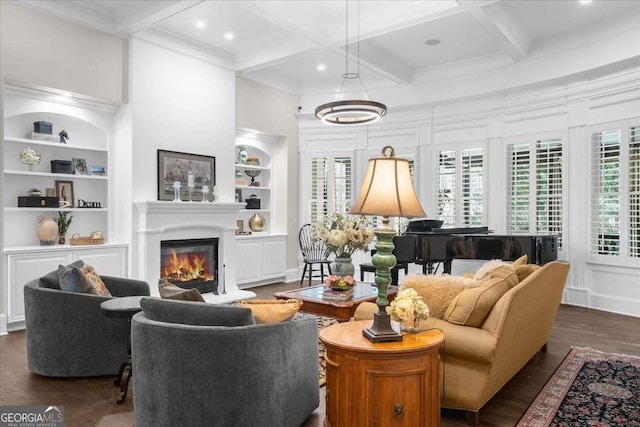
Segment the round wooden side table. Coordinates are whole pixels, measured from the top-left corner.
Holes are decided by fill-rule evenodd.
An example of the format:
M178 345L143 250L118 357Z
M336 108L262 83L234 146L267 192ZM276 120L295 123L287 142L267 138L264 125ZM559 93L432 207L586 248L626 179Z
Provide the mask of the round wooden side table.
M439 348L444 339L444 334L439 330L435 329L404 335L401 342L372 343L362 335L362 331L372 325L372 320L339 323L323 329L318 333L326 348L326 406L325 427L416 427L421 426L437 427L440 423L440 383Z

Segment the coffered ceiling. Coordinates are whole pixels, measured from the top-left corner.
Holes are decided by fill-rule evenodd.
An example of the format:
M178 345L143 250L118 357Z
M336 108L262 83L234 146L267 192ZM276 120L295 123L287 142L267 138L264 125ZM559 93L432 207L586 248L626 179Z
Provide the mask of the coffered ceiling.
M323 0L246 1L150 0L131 1L115 0L19 0L19 2L124 38L147 34L159 35L182 42L220 58L224 65L237 71L239 75L300 94L331 89L340 84L345 70L345 42L348 38L349 71L358 71L368 87L390 87L411 82L425 74L454 67L475 66L490 62L513 63L527 58L540 49L572 34L585 34L610 25L615 32L615 21L629 13L640 14L640 0L395 0L391 1Z

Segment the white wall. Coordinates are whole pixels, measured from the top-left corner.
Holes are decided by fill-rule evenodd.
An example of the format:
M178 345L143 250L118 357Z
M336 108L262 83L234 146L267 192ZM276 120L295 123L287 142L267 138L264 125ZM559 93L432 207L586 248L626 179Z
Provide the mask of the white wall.
M276 231L287 233L287 243L286 264L288 280L297 279L298 255L299 251L297 239L298 227L298 200L296 196L299 188L298 145L298 124L296 114L298 110L299 96L280 91L246 79L238 78L237 83L236 114L236 124L238 128L245 128L257 130L266 134L279 137L274 149L273 160L277 166L272 169L273 186L272 221L276 222Z
M157 150L160 149L212 156L216 157L216 186L220 202L234 202L235 73L204 60L171 50L157 44L139 39L133 39L131 47L131 102L130 109L132 129L132 198L134 202L157 200ZM135 227L132 231L136 248ZM133 267L139 263L133 259ZM133 214L131 204L129 215ZM139 273L134 270L134 278Z
M0 1L0 27L1 65L4 78L18 81L26 85L37 85L64 90L111 103L126 103L126 65L128 43L126 40L91 29L8 1Z
M310 117L300 122L300 158L304 160L312 151L340 151L355 152L354 187L358 187L368 156L388 144L398 147L397 152L417 152L418 194L426 212L433 218L436 208L435 179L437 175L437 147L472 142L486 147L488 155L485 171L486 225L500 234L505 232L506 200L506 172L504 145L511 139L526 139L545 134L563 137L566 142L565 191L566 206L563 237L564 247L557 257L571 263L570 275L565 291L564 302L631 315L640 316L640 259L621 260L590 254L590 136L592 127L612 121L634 118L634 123L640 123L640 67L575 84L563 85L502 96L488 95L463 102L440 104L391 111L387 117L373 125L343 129L327 126ZM302 190L300 205L302 215L307 204ZM309 173L303 166L301 174Z

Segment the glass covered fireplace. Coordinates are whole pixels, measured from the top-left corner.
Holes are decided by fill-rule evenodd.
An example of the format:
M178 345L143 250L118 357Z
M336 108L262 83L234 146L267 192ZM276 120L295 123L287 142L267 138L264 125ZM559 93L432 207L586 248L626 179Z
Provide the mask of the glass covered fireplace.
M161 241L161 268L160 277L184 289L196 288L201 293L212 292L217 294L218 284L218 238L209 238L205 239L194 239Z

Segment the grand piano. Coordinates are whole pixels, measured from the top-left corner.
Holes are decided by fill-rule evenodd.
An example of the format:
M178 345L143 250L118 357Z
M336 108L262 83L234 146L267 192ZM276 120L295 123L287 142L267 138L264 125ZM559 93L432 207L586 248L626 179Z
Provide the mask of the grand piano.
M557 237L553 235L542 234L528 235L498 235L491 233L487 227L441 228L444 221L427 219L410 220L404 235L416 236L416 252L415 263L422 265L423 274L429 274L434 273L434 266L442 264L444 273L451 274L451 264L454 259L479 259L483 260L500 259L507 261L512 261L526 254L529 263L542 265L557 258Z

